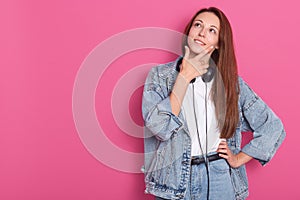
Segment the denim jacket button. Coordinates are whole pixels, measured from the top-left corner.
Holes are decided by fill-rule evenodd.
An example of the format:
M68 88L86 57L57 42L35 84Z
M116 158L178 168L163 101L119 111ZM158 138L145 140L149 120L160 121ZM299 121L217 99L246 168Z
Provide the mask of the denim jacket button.
M189 164L189 162L187 161L182 161L183 166L184 165Z
M178 194L177 192L176 197L183 198L185 196L183 194L179 193Z

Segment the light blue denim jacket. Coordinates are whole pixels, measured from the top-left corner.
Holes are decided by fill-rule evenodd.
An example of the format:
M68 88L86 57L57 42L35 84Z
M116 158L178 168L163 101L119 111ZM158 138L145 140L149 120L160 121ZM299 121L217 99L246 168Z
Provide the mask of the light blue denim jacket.
M154 67L150 72L145 83L144 87L142 107L142 111L145 124L144 133L144 144L145 162L143 168L145 175L145 180L146 188L145 192L168 199L182 199L186 191L189 179L191 167L191 139L187 128L187 124L181 112L178 116L172 114L169 96L178 74L176 67L179 57L176 61ZM236 154L241 151L251 156L256 159L263 165L270 161L283 141L286 134L281 121L274 113L248 86L240 77L239 79L240 94L238 103L240 122L233 137L227 140L228 145L232 152ZM245 164L238 168L231 168L231 177L236 195L236 199L245 199L248 195L248 182L246 173ZM253 132L253 139L241 149L241 132L248 131Z

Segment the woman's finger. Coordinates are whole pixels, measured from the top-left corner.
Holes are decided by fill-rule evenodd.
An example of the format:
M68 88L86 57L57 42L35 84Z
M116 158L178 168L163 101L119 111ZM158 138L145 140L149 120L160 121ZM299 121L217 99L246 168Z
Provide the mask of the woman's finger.
M227 143L222 141L219 143L218 149L219 148L228 148Z
M226 144L220 143L219 145L219 149L220 147L225 148L228 146Z
M220 143L225 144L227 144L227 141L225 140L221 140Z
M225 154L219 153L219 156L227 160L229 158L227 154Z
M183 47L185 48L185 53L184 57L185 59L189 59L189 53L190 55L189 47L187 46Z
M219 149L218 152L219 153L227 154L227 150L225 149Z

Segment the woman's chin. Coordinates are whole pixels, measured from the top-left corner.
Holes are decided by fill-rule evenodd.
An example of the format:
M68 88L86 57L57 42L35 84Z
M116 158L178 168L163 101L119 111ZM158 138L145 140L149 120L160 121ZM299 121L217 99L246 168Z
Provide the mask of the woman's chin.
M196 45L198 46L194 45L190 47L190 52L196 55L200 54L202 51L202 54L205 49L205 47L204 46Z

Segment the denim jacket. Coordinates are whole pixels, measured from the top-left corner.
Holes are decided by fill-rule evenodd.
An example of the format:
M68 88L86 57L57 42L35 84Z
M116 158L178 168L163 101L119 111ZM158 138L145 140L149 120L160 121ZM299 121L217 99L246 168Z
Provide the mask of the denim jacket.
M185 194L191 171L191 139L187 128L187 124L181 112L178 116L172 114L169 96L178 74L176 67L180 57L176 61L160 65L151 69L149 73L144 87L142 107L142 112L145 124L144 133L144 144L145 162L143 168L145 179L146 188L145 192L168 199L182 199ZM238 106L239 106L239 123L233 137L227 140L229 148L235 155L241 151L251 156L256 159L263 165L269 162L283 141L286 134L281 121L275 114L248 86L239 76L239 84L240 90ZM236 199L245 199L248 195L248 182L246 173L245 164L238 168L230 168L232 182L236 195ZM253 139L241 149L241 132L248 131L253 132Z

